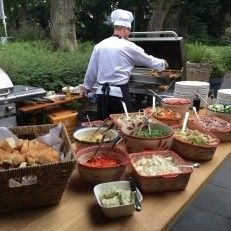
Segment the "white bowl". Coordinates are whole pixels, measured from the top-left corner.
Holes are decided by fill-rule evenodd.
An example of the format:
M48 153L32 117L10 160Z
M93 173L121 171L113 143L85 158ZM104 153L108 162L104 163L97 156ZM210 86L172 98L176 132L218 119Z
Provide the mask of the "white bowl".
M74 136L77 148L83 147L87 147L92 145L96 145L100 143L100 141L96 142L84 141L80 138L83 137L89 137L94 134L94 132L99 128L97 127L84 127L86 128L81 128L74 132L73 136ZM109 141L105 141L104 143L108 143L112 142L117 138L119 134L117 130L112 128L103 134L107 135L105 136L110 138L110 140ZM99 129L99 131L100 133L106 130L107 128L108 127L103 127Z
M114 218L132 215L134 213L135 209L134 204L132 203L125 205L121 205L116 207L112 207L108 208L109 207L105 207L101 204L100 197L101 193L106 186L114 186L119 189L129 190L130 188L129 181L114 181L116 182L111 182L99 184L94 187L94 193L98 204L106 216L110 218ZM138 199L140 202L143 200L142 194L140 193L139 189L137 189L137 193Z

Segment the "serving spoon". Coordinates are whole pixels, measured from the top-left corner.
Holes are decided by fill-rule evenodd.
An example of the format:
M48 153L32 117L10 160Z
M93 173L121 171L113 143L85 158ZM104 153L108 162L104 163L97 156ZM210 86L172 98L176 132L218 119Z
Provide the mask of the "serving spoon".
M186 165L182 164L176 165L179 167L186 167L195 168L199 168L200 167L200 163L195 163L191 164L184 164Z

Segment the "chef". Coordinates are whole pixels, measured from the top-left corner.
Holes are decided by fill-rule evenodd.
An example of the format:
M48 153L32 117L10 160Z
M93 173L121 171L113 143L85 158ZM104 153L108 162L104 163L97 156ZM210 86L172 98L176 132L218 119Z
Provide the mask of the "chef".
M99 86L96 91L97 97L97 111L99 119L105 119L111 114L120 113L124 112L121 101L124 101L127 107L129 113L132 111L131 99L130 97L128 84L131 72L135 65L140 66L144 66L159 71L165 70L168 66L167 61L152 56L145 53L143 49L132 42L128 40L131 29L131 24L134 18L132 13L128 11L120 9L116 9L111 14L111 20L114 26L114 31L112 36L95 45L94 49L91 56L85 76L83 86L85 90L85 94L89 93L96 82Z

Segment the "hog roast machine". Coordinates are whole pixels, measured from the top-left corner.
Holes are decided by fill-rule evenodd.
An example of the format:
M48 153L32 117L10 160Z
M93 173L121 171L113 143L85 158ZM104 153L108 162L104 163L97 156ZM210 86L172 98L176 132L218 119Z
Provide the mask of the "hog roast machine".
M8 127L11 126L15 126L17 125L16 114L16 103L22 101L28 100L33 98L35 97L39 97L43 96L47 93L46 92L43 88L20 85L13 85L13 84L8 75L0 68L0 126Z
M137 101L141 100L145 97L154 95L148 89L154 90L157 93L161 95L172 95L174 87L175 81L186 80L186 72L185 68L186 64L186 51L183 37L179 37L175 32L171 31L157 31L155 32L132 32L129 40L133 42L144 49L146 53L155 57L164 59L168 62L169 66L168 70L160 72L159 73L147 68L143 67L135 67L132 71L130 78L129 85L130 91L133 96ZM135 103L137 106L137 103L141 103L141 101ZM150 96L149 99L150 102Z

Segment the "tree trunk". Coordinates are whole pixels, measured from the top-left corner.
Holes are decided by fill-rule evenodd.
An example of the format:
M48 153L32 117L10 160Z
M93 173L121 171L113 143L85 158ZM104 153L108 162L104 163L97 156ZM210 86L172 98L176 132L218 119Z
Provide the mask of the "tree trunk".
M50 23L51 31L51 36L53 47L54 47L56 51L57 49L65 51L72 51L76 49L77 47L76 33L75 24L75 16L74 12L75 8L75 0L51 0L51 19Z
M153 12L150 20L148 26L148 31L158 31L162 30L164 21L166 16L171 8L172 7L176 4L177 1L175 0L157 0L159 1L155 1L153 8Z

